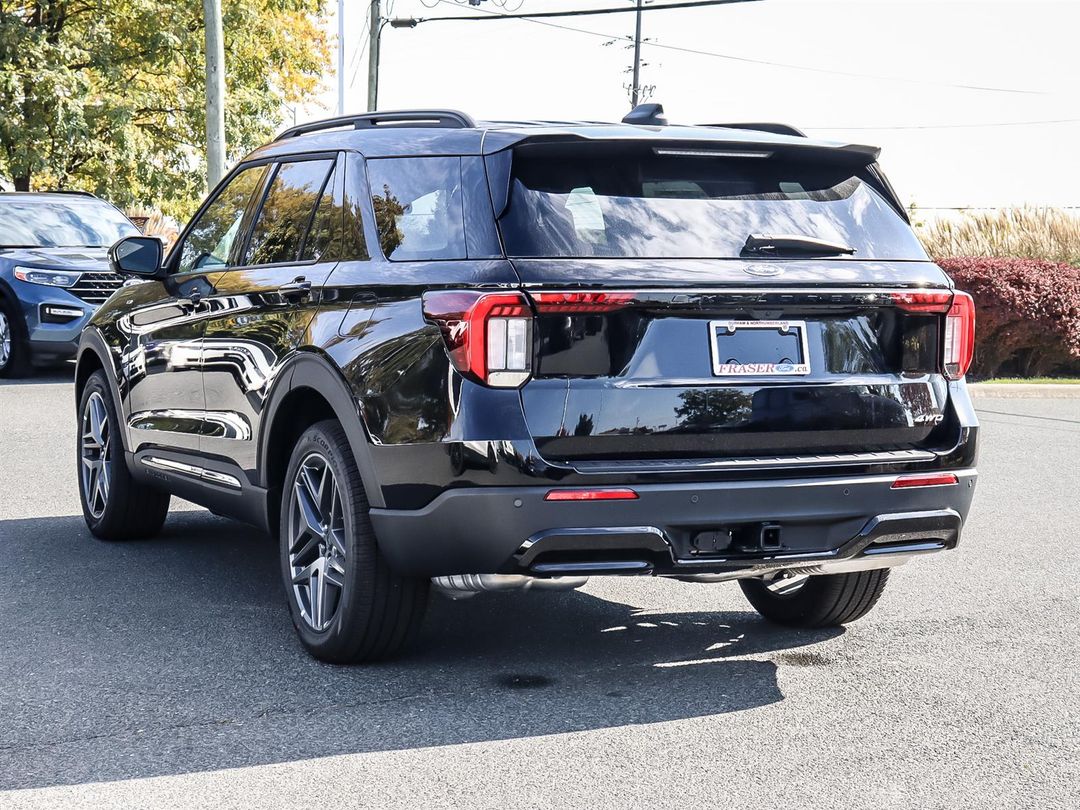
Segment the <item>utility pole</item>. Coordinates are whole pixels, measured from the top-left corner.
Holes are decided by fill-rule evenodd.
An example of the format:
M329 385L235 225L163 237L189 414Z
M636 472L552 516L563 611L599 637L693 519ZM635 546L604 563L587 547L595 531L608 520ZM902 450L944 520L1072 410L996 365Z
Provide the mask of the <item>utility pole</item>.
M634 44L634 54L631 95L631 106L635 107L639 104L640 86L640 69L641 47L642 17L642 12L643 0L636 0L636 14Z
M345 110L345 13L345 7L344 0L338 0L337 11L338 44L337 63L338 104L337 108L339 117L345 114Z
M379 54L382 26L384 21L381 12L381 5L380 0L371 0L370 7L368 57L369 55L367 106L369 111L376 111L378 101L378 79L380 54Z
M205 36L206 68L206 107L207 177L208 189L213 189L224 175L226 145L225 140L224 110L225 96L224 51L221 0L203 0Z

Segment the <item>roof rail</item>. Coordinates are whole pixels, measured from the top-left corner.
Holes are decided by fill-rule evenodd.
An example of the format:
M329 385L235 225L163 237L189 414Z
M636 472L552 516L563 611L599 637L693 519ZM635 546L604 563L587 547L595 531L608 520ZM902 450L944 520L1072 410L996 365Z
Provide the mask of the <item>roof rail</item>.
M443 128L472 128L476 126L475 121L465 113L453 110L426 109L379 112L370 112L321 120L298 125L285 130L274 139L278 141L318 131L342 128L365 129L388 125Z
M98 197L94 193L82 190L64 189L44 189L31 192L10 192L13 193L36 194L58 194L82 196L95 198Z
M757 122L749 123L729 123L703 124L699 126L736 129L758 131L782 135L788 135L800 137L807 137L804 132L790 125L779 123Z

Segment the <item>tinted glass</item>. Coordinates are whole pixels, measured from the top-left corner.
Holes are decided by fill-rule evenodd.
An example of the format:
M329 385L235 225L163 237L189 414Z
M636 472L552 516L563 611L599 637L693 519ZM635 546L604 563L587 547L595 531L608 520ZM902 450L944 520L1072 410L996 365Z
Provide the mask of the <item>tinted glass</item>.
M236 175L198 218L180 246L180 256L175 272L184 273L203 268L219 268L227 265L232 248L239 234L243 214L253 193L257 189L266 167L261 166L245 169Z
M460 158L454 157L377 159L368 161L368 171L381 247L385 256L396 261L444 259L463 259L467 256L463 218Z
M335 172L330 177L319 200L311 226L304 240L300 255L301 261L326 261L339 259L352 260L363 260L368 258L362 231L362 223L357 205L345 206L343 191L338 180L341 176L340 172Z
M563 146L548 145L518 149L513 158L509 206L499 222L508 256L526 257L738 258L750 234L799 235L853 247L855 258L927 258L911 228L864 176L862 170L849 165L812 163L773 156L765 158L706 157L658 154L654 146L613 148L609 145Z
M309 229L315 209L326 186L333 164L333 159L280 163L255 221L243 264L251 265L297 262L303 238Z
M21 201L0 195L0 247L108 247L121 238L139 233L133 224L117 209L101 201L83 197L73 196L70 202Z

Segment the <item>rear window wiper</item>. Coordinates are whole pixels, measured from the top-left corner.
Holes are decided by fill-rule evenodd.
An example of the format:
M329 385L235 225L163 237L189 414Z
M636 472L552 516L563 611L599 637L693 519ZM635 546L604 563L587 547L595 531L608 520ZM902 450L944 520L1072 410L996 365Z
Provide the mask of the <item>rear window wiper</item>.
M743 256L749 255L754 256L812 255L850 255L855 253L855 249L849 246L798 234L750 234L741 252Z

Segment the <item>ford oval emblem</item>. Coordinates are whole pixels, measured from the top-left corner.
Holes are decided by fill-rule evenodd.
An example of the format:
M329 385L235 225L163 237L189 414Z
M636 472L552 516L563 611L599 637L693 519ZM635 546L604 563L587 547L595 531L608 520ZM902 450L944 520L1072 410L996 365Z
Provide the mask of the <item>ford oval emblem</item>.
M744 265L743 270L748 273L755 276L768 277L779 275L782 271L782 266L771 264L757 264L753 265Z

